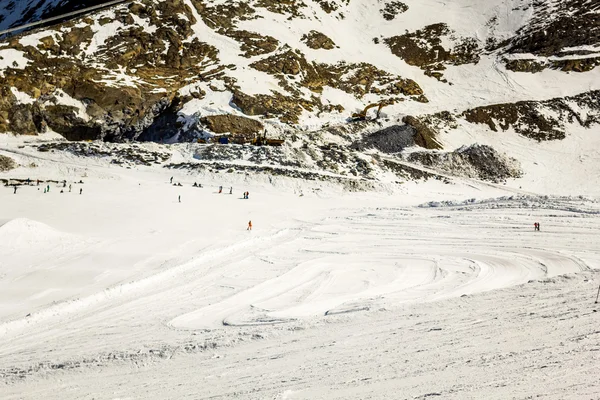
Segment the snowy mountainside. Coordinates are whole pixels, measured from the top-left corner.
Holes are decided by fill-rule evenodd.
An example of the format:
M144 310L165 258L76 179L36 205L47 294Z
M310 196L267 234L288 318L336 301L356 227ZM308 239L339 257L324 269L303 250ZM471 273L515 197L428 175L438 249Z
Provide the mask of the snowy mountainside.
M0 103L0 131L34 135L51 129L71 140L91 139L188 140L204 133L224 131L220 126L208 130L206 120L217 115L231 115L251 119L276 132L282 126L313 130L327 124L344 124L350 115L370 103L385 103L384 113L393 119L406 115L419 115L527 100L545 100L599 89L597 7L584 1L495 0L487 2L397 1L369 0L293 1L281 2L266 0L241 1L201 0L156 1L138 0L56 26L11 38L0 44L0 66L2 99ZM76 6L68 2L47 3L66 11ZM578 25L588 33L573 35L569 27ZM17 11L2 14L16 21Z

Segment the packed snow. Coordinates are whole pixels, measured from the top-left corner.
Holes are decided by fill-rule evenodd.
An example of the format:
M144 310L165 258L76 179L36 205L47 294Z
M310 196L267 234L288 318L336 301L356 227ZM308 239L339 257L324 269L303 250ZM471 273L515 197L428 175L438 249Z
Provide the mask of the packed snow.
M228 398L275 399L390 398L474 398L594 398L600 391L595 369L598 364L598 331L594 300L600 279L599 204L595 189L581 184L579 196L555 196L549 180L544 193L464 179L380 185L375 192L346 192L335 184L261 175L195 173L148 166L121 167L101 158L37 151L27 145L27 139L4 136L0 154L14 158L21 166L0 176L10 184L29 178L32 184L0 189L0 370L2 399ZM175 161L191 157L182 146L167 146ZM534 221L542 224L539 233L533 230Z

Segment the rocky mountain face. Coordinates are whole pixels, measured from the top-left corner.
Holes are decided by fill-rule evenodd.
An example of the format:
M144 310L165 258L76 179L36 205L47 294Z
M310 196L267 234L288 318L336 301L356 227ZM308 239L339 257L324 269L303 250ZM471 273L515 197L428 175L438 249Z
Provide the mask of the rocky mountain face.
M50 27L7 38L0 42L0 132L34 135L51 130L70 140L100 139L106 141L186 141L212 134L269 131L280 134L348 123L350 115L371 103L383 103L388 125L408 125L417 135L416 145L431 149L444 146L435 136L462 121L495 131L514 129L517 133L538 140L564 139L566 125L573 123L588 127L599 123L600 4L592 0L491 0L475 6L472 1L442 2L371 0L137 0ZM4 2L0 7L0 25L6 27L96 4L103 1L34 0ZM355 124L357 132L366 127Z

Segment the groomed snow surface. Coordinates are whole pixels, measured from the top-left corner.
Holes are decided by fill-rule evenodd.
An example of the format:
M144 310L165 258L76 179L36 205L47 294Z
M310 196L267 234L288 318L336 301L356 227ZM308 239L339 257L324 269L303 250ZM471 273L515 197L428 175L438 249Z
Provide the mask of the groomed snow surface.
M47 185L0 188L0 398L5 399L415 399L510 399L597 399L600 395L600 314L594 304L600 276L600 205L594 198L525 196L512 189L480 184L407 183L371 193L349 193L321 183L235 174L193 175L157 167L122 168L93 158L87 159L55 153L28 153L14 145L6 145L1 153L29 166L0 174L0 178L67 179L67 187L51 182L49 194L42 190ZM534 222L541 222L541 232L533 232ZM170 176L183 187L170 185ZM254 230L246 230L250 219Z

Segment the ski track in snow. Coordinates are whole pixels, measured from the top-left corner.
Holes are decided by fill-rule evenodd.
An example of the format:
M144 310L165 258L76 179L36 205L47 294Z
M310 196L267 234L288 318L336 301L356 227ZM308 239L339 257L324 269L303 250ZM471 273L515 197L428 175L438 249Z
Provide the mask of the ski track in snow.
M0 398L163 398L193 393L200 397L235 398L375 398L385 398L385 391L374 391L374 386L407 391L406 398L424 398L439 392L446 398L499 398L544 393L550 389L555 399L590 393L598 387L584 382L591 372L580 363L597 361L592 317L583 312L582 286L591 295L600 260L599 224L600 204L590 197L537 197L508 188L463 179L452 185L408 183L397 193L344 193L313 182L302 182L304 197L291 192L299 183L281 177L275 187L230 174L202 175L143 166L129 170L100 161L59 154L37 154L34 160L24 151L7 150L24 165L32 159L53 179L85 180L84 193L58 193L62 185L52 184L50 193L44 194L35 186L21 187L15 196L10 188L0 189L0 290L0 376L6 384L0 388ZM557 377L558 359L580 374L548 387L531 383L541 372L531 366L531 356ZM216 193L219 186L251 191L250 200ZM160 388L142 385L158 378L170 383ZM253 233L244 228L249 218L255 223ZM170 174L185 186L169 185ZM191 188L194 181L204 181L204 189ZM541 221L541 232L533 232L534 221ZM33 172L21 169L1 177ZM555 333L554 325L572 327ZM203 383L190 388L188 383L198 379Z

